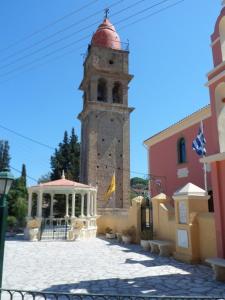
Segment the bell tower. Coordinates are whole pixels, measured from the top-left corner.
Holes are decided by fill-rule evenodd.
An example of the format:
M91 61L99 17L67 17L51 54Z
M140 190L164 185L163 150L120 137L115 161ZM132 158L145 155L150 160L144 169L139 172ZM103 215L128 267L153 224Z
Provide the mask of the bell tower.
M114 27L110 22L106 12L106 17L93 36L91 43L88 47L87 55L84 62L84 72L83 79L79 87L83 92L83 109L78 117L81 122L81 181L88 184L98 185L98 208L129 208L130 170L130 113L134 110L128 106L128 85L133 76L129 74L128 65L128 60L129 52L122 49L120 39ZM104 196L115 171L116 187L115 195L109 201L105 201Z

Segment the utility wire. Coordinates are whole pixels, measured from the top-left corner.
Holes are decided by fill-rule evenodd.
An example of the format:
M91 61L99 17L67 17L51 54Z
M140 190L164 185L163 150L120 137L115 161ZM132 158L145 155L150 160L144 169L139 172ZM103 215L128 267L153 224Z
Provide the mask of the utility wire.
M55 150L55 148L46 144L35 139L24 135L16 131L6 127L2 125L0 125L0 129L1 128L18 136L33 143L37 144L46 148L53 150ZM121 168L116 168L121 171L123 171L121 170L135 174L146 175L144 176L149 176L151 175L146 173L140 172L138 172L127 169ZM107 163L107 167L115 169L115 166L109 165ZM158 176L154 175L157 177L166 177L164 176ZM106 166L105 164L104 167Z
M26 65L19 66L5 73L0 75L0 77L3 77L9 75L14 72L24 68L25 67L29 66L29 65L41 60L52 55L53 54L60 51L72 46L73 45L90 37L91 36L90 34L88 35L62 47L58 48L55 50L49 53L42 56L41 58L37 59L30 63L24 64ZM145 12L147 10L154 7L171 0L164 0L160 2L149 7L142 11L132 15L124 19L123 19L116 23L114 24L118 24L135 16ZM154 13L154 14L159 13L167 8L163 8L165 9L161 9ZM184 0L176 2L176 5L183 1L185 1ZM123 28L127 27L127 25L126 24ZM169 6L167 9L170 8ZM175 5L174 3L173 7Z
M1 59L0 58L0 62L3 61L7 60L12 57L16 56L21 53L25 52L25 51L30 49L59 34L66 31L71 28L77 25L79 25L83 22L85 22L91 18L92 17L99 14L100 13L102 13L102 10L98 10L98 11L66 27L60 30L59 30L52 34L30 45L11 54ZM108 7L111 8L119 4L125 0L120 0ZM85 27L83 30L84 30L90 27L99 23L100 21L95 22L95 23ZM78 32L76 32L64 38L65 39L66 39L72 36ZM139 2L145 1L147 0L142 0ZM79 33L80 31L80 30L78 31Z
M0 125L0 129L1 128L18 136L29 141L37 144L46 148L53 150L55 150L55 148L39 141L24 135L20 133L6 127L2 125Z
M38 180L33 177L30 176L26 174L26 177L37 183L38 183ZM21 171L11 165L9 167L13 170L19 173L20 175L21 173Z
M0 65L0 70L8 67L15 64L16 63L42 51L56 44L60 43L65 40L66 40L79 33L93 27L93 26L98 25L100 21L99 20L95 22L70 34L52 42L44 46L39 48L32 52L22 56L8 63L1 66ZM133 4L111 15L114 16L120 14L124 11L126 11L131 8L146 0L139 0ZM122 1L120 0L114 4L118 5ZM171 1L169 0L163 0L162 2ZM0 61L3 61L8 58L4 58ZM93 36L89 34L87 37ZM32 46L30 47L28 47L28 49L34 47ZM62 33L65 30L61 30ZM14 55L17 55L17 53L14 53ZM87 20L86 18L82 20ZM76 43L77 43L77 41L73 42ZM76 23L74 24L78 24L80 23ZM23 51L22 51L23 53L26 49ZM47 38L46 38L47 40L49 39ZM69 43L68 47L70 45Z
M79 12L95 3L100 0L95 0L90 3L85 5L78 9L73 11L46 25L40 29L35 31L32 33L19 40L12 43L6 47L1 49L0 48L0 52L2 52L19 44L42 32L53 26L58 23L71 16ZM124 0L120 0L122 1Z

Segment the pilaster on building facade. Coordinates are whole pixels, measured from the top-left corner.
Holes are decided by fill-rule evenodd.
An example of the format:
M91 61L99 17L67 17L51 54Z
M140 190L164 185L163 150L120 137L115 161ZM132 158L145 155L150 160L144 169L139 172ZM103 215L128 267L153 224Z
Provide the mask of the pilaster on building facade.
M114 27L106 17L93 36L91 43L88 47L87 55L84 62L84 72L83 79L79 87L83 92L83 109L78 117L81 122L81 181L93 185L98 185L98 208L129 208L130 172L130 113L134 110L128 106L128 85L133 76L129 74L128 51L123 49L121 45L120 39ZM112 198L107 201L104 200L104 195L107 190L114 172L116 180L116 190Z

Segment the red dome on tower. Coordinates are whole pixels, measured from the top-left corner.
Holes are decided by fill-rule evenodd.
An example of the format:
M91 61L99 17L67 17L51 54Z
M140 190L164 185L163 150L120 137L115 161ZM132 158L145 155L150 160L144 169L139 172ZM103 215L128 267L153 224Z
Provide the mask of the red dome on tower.
M109 19L105 18L102 24L100 25L95 33L92 38L91 44L95 46L97 46L115 49L119 50L121 49L121 45L119 36L116 31L114 26L110 23Z

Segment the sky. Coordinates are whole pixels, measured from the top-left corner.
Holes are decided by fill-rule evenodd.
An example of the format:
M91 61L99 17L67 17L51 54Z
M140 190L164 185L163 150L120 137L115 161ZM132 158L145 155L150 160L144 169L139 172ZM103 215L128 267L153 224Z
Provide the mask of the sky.
M91 36L103 19L105 7L110 7L109 19L115 26L123 42L129 41L129 70L134 77L129 87L129 106L136 108L131 115L130 124L131 176L146 177L148 172L147 152L143 145L144 140L209 103L209 93L205 86L206 74L213 68L210 39L216 20L221 8L221 0L184 0L176 5L178 0L49 0L42 1L37 0L2 0L0 4L0 34L1 38L0 49L0 139L8 139L10 146L11 164L15 177L19 176L22 164L26 163L29 185L33 185L42 176L50 171L50 157L63 138L64 130L70 132L73 126L80 139L80 122L76 117L82 109L82 93L78 90L83 74L83 56L86 52ZM17 135L13 131L48 146L40 145ZM171 5L175 5L167 9Z

